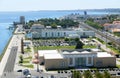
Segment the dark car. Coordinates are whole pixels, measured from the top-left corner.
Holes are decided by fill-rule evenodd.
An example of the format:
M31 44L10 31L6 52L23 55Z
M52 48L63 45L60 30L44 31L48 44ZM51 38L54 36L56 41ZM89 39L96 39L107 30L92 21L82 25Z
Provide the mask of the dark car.
M22 72L22 70L17 70L17 72Z

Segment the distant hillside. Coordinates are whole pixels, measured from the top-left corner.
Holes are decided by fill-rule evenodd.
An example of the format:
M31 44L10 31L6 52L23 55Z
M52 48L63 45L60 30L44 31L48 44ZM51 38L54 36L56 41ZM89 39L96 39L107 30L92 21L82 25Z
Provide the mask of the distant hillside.
M119 13L120 12L120 8L111 8L107 9L84 9L80 10L82 9L74 10L40 10L43 11L58 11L56 12L65 11L69 12L78 11L91 11L104 12L114 12Z
M86 11L98 11L111 12L120 12L120 8L113 9L111 8L112 9L108 8L110 9L86 9Z

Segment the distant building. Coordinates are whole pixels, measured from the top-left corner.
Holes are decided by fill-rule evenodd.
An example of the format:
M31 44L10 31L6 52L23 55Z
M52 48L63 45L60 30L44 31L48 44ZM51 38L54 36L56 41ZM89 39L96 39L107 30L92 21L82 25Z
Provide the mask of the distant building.
M90 37L88 36L94 37L95 35L94 31L90 31L81 29L82 28L76 29L70 29L72 28L68 29L64 29L59 26L57 29L52 29L49 25L49 29L47 25L47 28L41 28L35 27L37 28L33 27L31 28L32 38L58 38L71 37L71 38L78 37L78 38L83 37Z
M25 17L24 16L20 16L20 24L26 25L25 24Z
M39 58L40 64L44 64L46 69L62 69L66 68L64 69L71 67L115 67L116 65L116 57L106 52L102 52L98 50L94 49L76 49L78 50L74 49L76 50L40 50L38 51L39 55Z
M105 30L107 30L111 32L120 32L120 21L113 21L113 23L111 25L110 23L106 23L103 25Z
M84 11L84 15L86 16L87 15L87 11Z

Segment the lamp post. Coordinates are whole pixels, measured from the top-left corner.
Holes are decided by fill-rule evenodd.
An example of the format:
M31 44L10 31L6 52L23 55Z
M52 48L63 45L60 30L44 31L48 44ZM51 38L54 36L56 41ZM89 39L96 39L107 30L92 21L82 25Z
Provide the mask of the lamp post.
M33 63L37 65L37 72L39 72L39 58L38 49L38 45L37 47L37 52L34 54L35 58L33 59Z

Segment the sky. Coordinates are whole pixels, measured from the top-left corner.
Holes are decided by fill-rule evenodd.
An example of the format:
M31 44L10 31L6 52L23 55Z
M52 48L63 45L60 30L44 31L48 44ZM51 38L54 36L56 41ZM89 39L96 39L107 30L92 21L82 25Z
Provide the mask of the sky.
M0 0L0 11L31 11L46 10L71 10L86 9L97 9L112 8L120 8L120 0Z

